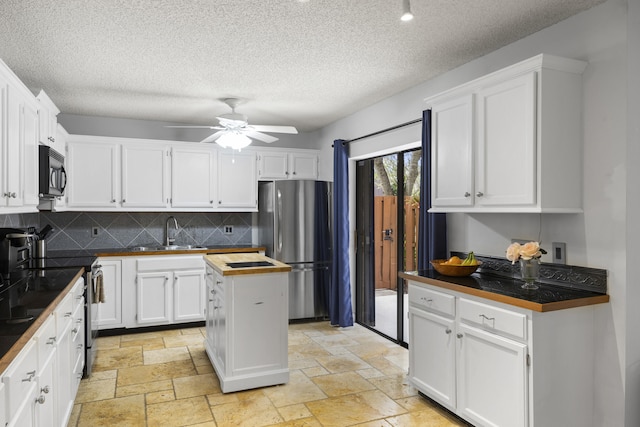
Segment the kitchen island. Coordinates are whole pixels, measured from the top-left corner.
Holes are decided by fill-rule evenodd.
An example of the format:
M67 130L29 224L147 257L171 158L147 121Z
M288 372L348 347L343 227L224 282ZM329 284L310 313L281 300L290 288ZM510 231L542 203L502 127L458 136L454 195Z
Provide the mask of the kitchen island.
M206 313L206 332L205 349L219 379L221 388L224 393L285 383L289 381L288 356L288 274L290 266L257 253L205 255L207 292Z

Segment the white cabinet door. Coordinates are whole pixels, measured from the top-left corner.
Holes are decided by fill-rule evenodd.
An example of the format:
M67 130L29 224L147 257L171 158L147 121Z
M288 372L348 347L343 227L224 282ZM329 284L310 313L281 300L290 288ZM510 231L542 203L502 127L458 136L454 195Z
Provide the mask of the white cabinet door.
M171 157L171 203L172 207L194 208L201 207L213 208L215 197L214 191L216 177L215 170L216 152L211 148L181 148L173 147Z
M24 170L25 150L24 141L20 136L20 100L17 90L8 83L5 83L0 80L0 86L2 91L3 119L3 124L2 135L4 146L2 152L5 156L2 164L4 181L4 186L2 190L3 202L2 206L11 207L20 207L23 205L24 189Z
M108 329L123 326L122 313L122 261L118 259L99 258L98 262L102 267L105 302L97 304L98 310L98 329Z
M169 151L167 146L123 144L122 149L122 198L121 203L123 207L148 208L166 208L168 204L168 186L169 174L168 155Z
M458 346L458 411L464 417L479 425L494 426L527 426L528 390L526 355L528 346L460 323L457 336Z
M170 292L171 286L170 279L172 278L170 273L164 272L154 272L150 273L138 273L136 280L137 290L137 324L165 324L171 322L170 300L171 296Z
M283 348L280 333L287 323L287 318L283 318L282 313L289 313L283 289L268 282L268 275L252 275L236 276L233 291L233 359L231 375L240 376L267 370L277 370L286 367L286 349L286 344Z
M218 196L217 205L218 208L249 208L253 210L257 209L257 188L256 165L256 157L255 153L249 152L240 152L242 153L224 151L218 153L217 181L217 192Z
M43 144L51 147L58 151L55 147L57 142L56 137L57 129L57 116L60 111L46 93L42 89L36 97L39 103L38 114L38 120L39 124L38 131L38 139Z
M456 349L454 320L412 307L409 310L409 342L410 362L409 375L413 384L432 398L450 410L455 411L456 407L456 378L455 349Z
M39 202L39 191L38 178L39 170L38 166L39 162L38 153L38 116L37 107L34 101L26 99L21 102L20 109L20 140L24 150L23 177L24 181L23 192L23 205L28 206L37 206Z
M173 322L199 321L204 319L205 303L205 284L203 270L197 271L178 271L174 272L173 277L174 284L173 289Z
M286 179L289 177L288 162L288 157L287 153L274 151L266 151L258 153L258 179Z
M58 375L56 368L57 362L56 358L57 354L54 352L45 363L43 367L39 372L38 377L38 395L35 402L35 425L41 427L49 427L55 419L56 403L57 405L56 396L57 391L54 378Z
M6 398L5 387L1 379L0 380L0 426L5 426L7 422L7 418L6 417L7 413L6 404Z
M472 206L474 199L474 191L473 172L474 168L473 145L474 128L473 123L474 110L473 95L469 94L452 99L432 106L432 206Z
M318 175L318 155L314 154L296 153L291 153L289 156L289 162L290 178L302 180L303 179L317 179Z
M477 95L478 111L478 133L476 167L476 196L475 203L480 206L499 206L536 205L536 184L537 180L536 165L536 73L532 72L480 90Z
M66 159L69 181L67 188L67 206L74 207L109 209L114 209L119 206L118 177L119 162L118 151L118 145L114 143L96 143L89 141L69 141L67 145L68 149Z

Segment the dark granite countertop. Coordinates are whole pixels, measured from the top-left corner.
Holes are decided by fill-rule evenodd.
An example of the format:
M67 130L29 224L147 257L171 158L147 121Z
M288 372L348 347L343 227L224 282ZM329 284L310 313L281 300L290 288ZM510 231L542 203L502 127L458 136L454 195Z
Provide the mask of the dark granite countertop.
M63 297L67 290L84 271L80 268L67 268L63 269L41 270L23 270L12 274L8 277L3 278L3 284L0 288L0 373L7 366L20 349L21 345L16 346L17 342L30 339L37 328L53 310L58 301Z
M476 273L466 277L455 277L442 275L433 269L398 273L402 278L432 285L492 300L541 312L602 303L610 301L608 295L592 291L573 288L543 283L538 283L539 289L535 290L525 290L521 288L523 281L518 279L488 274Z

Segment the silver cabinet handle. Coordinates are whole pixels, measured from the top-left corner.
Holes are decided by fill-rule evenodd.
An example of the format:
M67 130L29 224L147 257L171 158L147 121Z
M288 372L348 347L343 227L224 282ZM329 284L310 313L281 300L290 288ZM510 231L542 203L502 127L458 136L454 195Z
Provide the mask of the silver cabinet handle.
M465 198L467 198L471 196L471 194L469 192L465 192L464 195Z
M27 372L27 378L22 379L22 382L31 382L34 377L35 377L36 371L34 370L32 371Z
M480 191L476 193L477 198L478 197L482 197L484 195L482 191L481 193Z
M36 403L43 404L45 403L45 399L46 400L44 395L40 395L36 400Z
M47 394L51 391L50 390L49 385L46 385L45 387L41 389L41 392Z
M116 201L117 200L113 199L112 198L111 203L115 203Z
M478 316L482 319L490 321L495 321L495 318L493 317L487 317L486 315L482 314L481 314Z
M78 332L78 328L73 328L72 331L74 334Z
M126 199L123 199L122 202L123 204L126 203Z
M47 345L51 345L55 344L56 340L56 337L49 337L49 338L46 343Z
M18 195L14 192L11 193L11 198L16 198L17 196Z
M452 330L449 328L448 327L445 331L445 332L447 335L452 333Z
M423 301L427 302L428 303L434 302L433 301L433 299L429 298L428 299L425 297L423 297L419 298Z
M462 333L459 333L455 336L458 336L456 337L460 339L464 336L463 335Z

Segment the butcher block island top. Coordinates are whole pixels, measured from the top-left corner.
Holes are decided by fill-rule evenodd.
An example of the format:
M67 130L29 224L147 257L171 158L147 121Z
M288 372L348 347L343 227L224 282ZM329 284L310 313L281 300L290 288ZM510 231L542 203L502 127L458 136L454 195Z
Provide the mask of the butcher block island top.
M291 266L258 253L230 253L226 254L217 254L204 256L205 261L215 269L219 273L224 276L235 275L260 274L271 273L287 272L291 271Z

